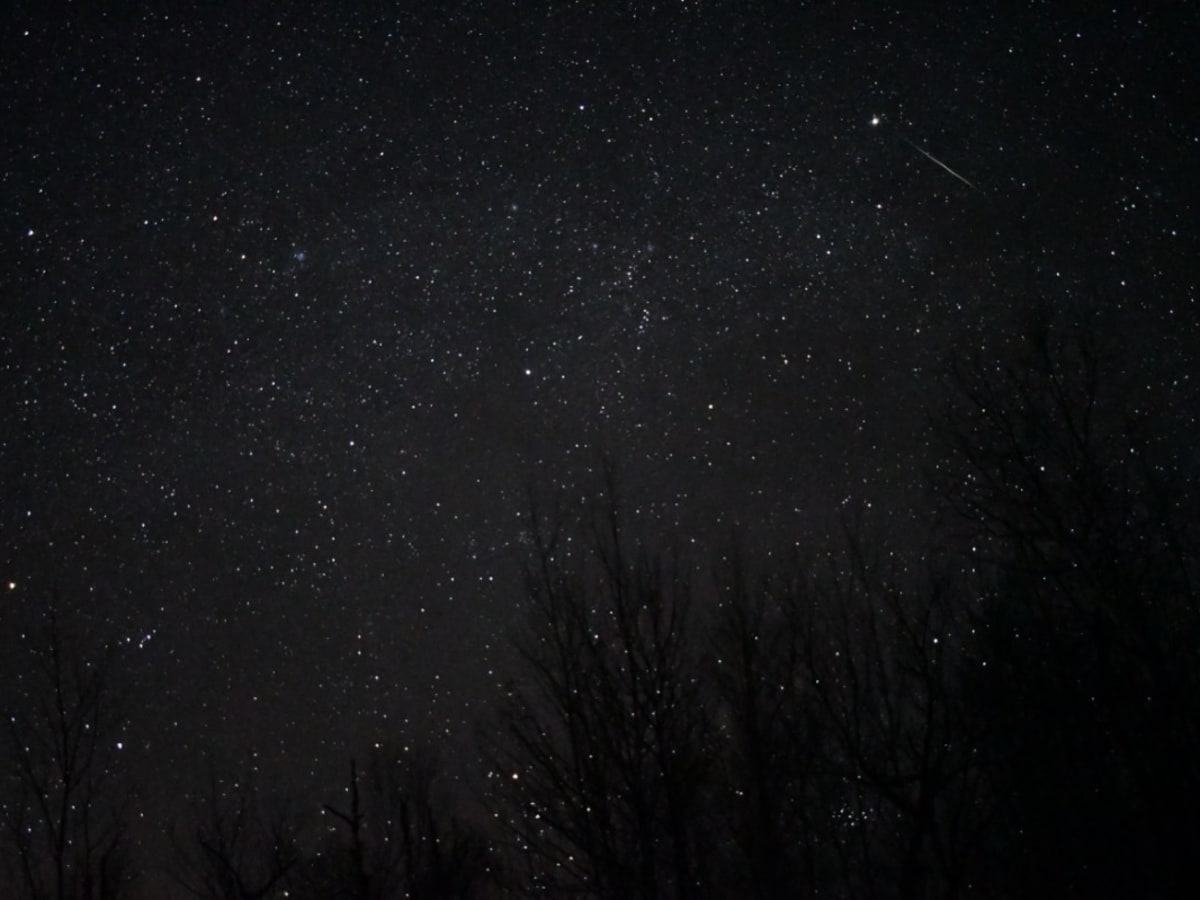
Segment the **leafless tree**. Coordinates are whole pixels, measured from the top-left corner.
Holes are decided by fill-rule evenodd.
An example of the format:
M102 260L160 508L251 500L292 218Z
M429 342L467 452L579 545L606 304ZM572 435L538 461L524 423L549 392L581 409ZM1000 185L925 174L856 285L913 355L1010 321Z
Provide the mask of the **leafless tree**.
M479 895L486 868L483 845L462 822L442 812L435 786L439 772L435 755L428 748L385 744L374 749L363 772L352 759L345 803L324 805L323 812L328 824L325 837L314 856L305 863L291 895L304 898L344 897L353 900L384 900L395 897L437 900L466 900Z
M822 766L828 738L818 722L822 712L808 681L802 587L786 565L775 571L752 574L736 541L728 556L728 564L715 573L720 612L713 627L711 667L724 813L730 845L721 859L724 892L760 899L821 895L828 893L828 856L822 811L831 800L828 780Z
M302 829L299 819L284 800L263 798L256 785L252 767L248 766L239 778L226 782L218 777L215 767L210 763L208 783L205 792L194 801L192 822L186 829L171 829L171 842L175 852L175 863L169 870L172 879L192 896L202 900L261 900L284 895L287 878L299 860Z
M125 799L117 783L117 770L125 714L116 684L117 653L111 646L90 654L73 636L55 612L49 611L42 622L25 632L23 646L26 662L16 683L6 687L5 719L6 745L3 757L2 838L5 896L38 900L104 900L126 896L135 877L126 842Z
M959 684L965 657L973 644L963 596L935 556L921 559L888 555L883 541L867 541L856 528L848 530L841 544L823 554L805 589L796 630L804 635L802 657L810 690L821 711L814 725L825 736L820 765L839 787L837 800L825 807L833 828L827 834L842 871L842 889L848 896L913 898L962 896L992 813L982 779L986 749L980 742L975 712L963 702Z
M492 742L492 799L500 826L511 839L509 857L523 892L550 891L562 896L641 898L704 896L707 878L703 813L711 737L698 673L691 611L692 589L687 568L674 556L632 551L611 475L604 494L576 532L544 520L534 505L529 531L533 550L526 586L532 624L518 646L529 676L511 690L499 740Z
M1008 817L995 877L1023 895L1092 896L1099 894L1186 895L1197 885L1188 860L1200 838L1200 613L1200 553L1194 415L1177 392L1192 373L1164 377L1147 390L1152 361L1126 358L1086 314L1074 319L1040 310L1002 359L975 353L959 359L949 378L951 403L936 425L949 454L939 467L938 484L958 540L978 576L980 651L988 667L975 684L976 702L992 711L996 788Z

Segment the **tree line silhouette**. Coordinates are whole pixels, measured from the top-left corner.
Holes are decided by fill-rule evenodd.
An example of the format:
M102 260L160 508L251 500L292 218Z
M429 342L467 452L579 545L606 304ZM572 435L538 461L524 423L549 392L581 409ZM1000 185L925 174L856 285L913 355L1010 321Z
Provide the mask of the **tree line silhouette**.
M1039 316L1003 358L961 354L947 370L945 404L930 416L931 536L923 551L872 523L842 520L819 545L782 553L739 545L736 534L719 557L700 561L644 537L608 468L591 500L577 505L540 497L530 502L522 627L513 639L521 664L480 731L481 791L468 807L445 801L436 756L421 747L387 745L350 764L344 802L324 805L319 827L306 826L298 798L275 802L248 776L235 784L210 782L171 833L173 879L187 895L202 898L576 897L581 898L874 898L1195 896L1200 829L1200 627L1195 436L1162 384L1149 404L1089 323ZM30 675L6 710L2 834L5 897L117 898L136 894L138 864L127 844L121 786L106 755L121 704L111 688L115 656L69 649L59 620L49 617L32 648Z

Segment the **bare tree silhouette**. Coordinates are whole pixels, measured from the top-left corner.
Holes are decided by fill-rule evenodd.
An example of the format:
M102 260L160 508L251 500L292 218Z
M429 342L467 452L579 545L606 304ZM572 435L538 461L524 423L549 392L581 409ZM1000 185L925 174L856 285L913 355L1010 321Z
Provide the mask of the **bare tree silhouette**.
M936 427L950 453L936 479L960 547L978 576L976 619L981 659L972 691L993 722L989 743L996 757L993 788L1005 817L995 842L998 855L990 880L1024 896L1188 895L1197 883L1188 861L1200 839L1200 576L1194 432L1188 409L1174 409L1169 381L1150 393L1124 373L1151 370L1100 339L1098 327L1084 315L1075 321L1040 310L1004 360L976 354L960 359L950 374L951 402Z
M831 788L823 759L829 751L826 732L818 725L821 711L810 685L809 668L805 660L806 617L797 572L776 571L754 575L747 571L742 551L735 543L727 565L715 573L720 609L714 625L710 666L721 752L720 781L725 799L723 809L730 844L719 857L725 873L722 886L729 892L756 898L819 896L828 885L830 864L822 811L831 801Z
M289 875L299 860L302 829L299 819L285 800L264 798L257 788L252 767L247 766L242 776L225 785L217 776L215 768L210 762L207 790L195 801L190 833L182 833L172 827L170 835L175 854L175 865L168 870L173 880L189 894L201 900L261 900L280 895Z
M840 787L840 797L828 810L836 825L831 838L849 896L954 897L964 893L970 865L991 815L981 776L982 751L973 712L960 701L959 678L962 655L972 645L960 591L934 554L924 560L891 556L882 540L868 541L857 528L846 532L841 548L823 554L823 566L813 574L805 607L811 617L797 628L805 635L802 658L821 713L815 722L826 738L821 764Z
M76 899L105 900L127 896L135 875L126 843L125 797L117 779L117 755L126 715L116 685L117 650L112 646L88 653L51 608L44 619L25 633L26 664L19 682L6 691L5 718L6 746L3 758L2 843L6 896L36 900Z
M532 622L519 647L529 678L511 690L499 740L492 742L491 798L498 817L511 834L510 859L524 892L556 891L568 896L640 898L704 896L706 881L705 829L701 817L707 777L710 730L696 664L696 647L690 618L692 589L687 568L676 556L631 552L611 471L604 492L577 534L544 519L534 504L530 524L533 552L525 584Z
M316 854L307 861L293 887L292 896L311 898L342 897L357 900L379 900L399 896L437 900L467 900L480 894L486 872L484 845L464 824L441 811L434 788L439 772L436 757L429 748L385 744L373 750L364 773L352 759L345 805L325 804L323 810L330 824Z

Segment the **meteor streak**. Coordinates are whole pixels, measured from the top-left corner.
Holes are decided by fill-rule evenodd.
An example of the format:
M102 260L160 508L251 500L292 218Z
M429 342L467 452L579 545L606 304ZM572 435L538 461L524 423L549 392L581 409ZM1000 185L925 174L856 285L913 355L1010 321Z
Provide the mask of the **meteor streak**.
M972 189L979 190L976 185L914 142L897 130L897 134L907 145L940 167L955 178ZM877 127L884 122L883 117L877 115L872 117L870 124Z
M951 175L969 187L973 189L977 190L976 185L954 170L946 164L913 142L901 135L901 138L910 146L925 157L939 166Z

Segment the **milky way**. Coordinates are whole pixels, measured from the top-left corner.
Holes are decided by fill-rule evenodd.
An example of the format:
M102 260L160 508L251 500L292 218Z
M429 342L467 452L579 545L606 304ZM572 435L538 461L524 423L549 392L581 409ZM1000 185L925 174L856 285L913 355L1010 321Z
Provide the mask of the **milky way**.
M526 487L588 491L603 454L617 460L629 498L652 527L703 547L736 527L785 546L818 532L840 507L870 508L887 520L916 523L928 457L923 427L945 357L954 348L1001 349L1031 298L1091 308L1150 359L1179 361L1196 341L1197 175L1195 28L1158 11L1096 10L1083 19L1044 7L971 18L820 7L750 15L738 4L460 5L355 13L318 3L299 11L17 13L4 23L0 77L0 400L3 408L0 580L9 583L0 625L45 603L52 590L102 632L137 644L133 716L123 745L146 781L140 801L153 816L171 808L207 751L231 759L251 752L300 783L334 784L353 746L399 733L436 734L463 748L507 669ZM870 124L876 109L918 141L897 141Z

